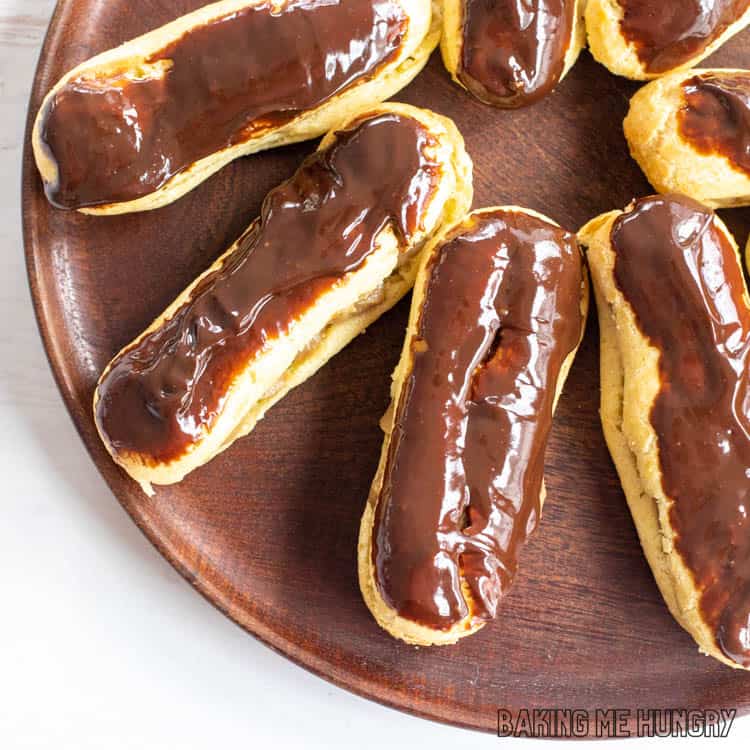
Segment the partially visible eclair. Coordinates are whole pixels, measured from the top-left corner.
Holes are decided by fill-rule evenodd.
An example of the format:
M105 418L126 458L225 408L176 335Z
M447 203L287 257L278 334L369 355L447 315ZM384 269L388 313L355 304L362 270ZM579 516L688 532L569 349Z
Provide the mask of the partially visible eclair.
M358 551L359 582L363 597L378 624L393 636L418 645L447 645L475 632L496 614L499 602L513 581L522 547L539 522L545 495L543 475L545 449L555 406L584 331L588 301L587 280L576 238L540 213L512 206L476 210L425 253L417 278L402 355L393 375L391 405L381 423L385 435L381 457L361 521Z
M472 200L471 162L453 121L429 111L396 103L382 105L340 125L323 139L317 151L305 160L292 177L267 194L258 219L135 340L123 348L105 368L94 393L94 416L101 438L115 461L149 493L153 484L172 484L208 461L251 430L273 404L305 380L405 294L413 284L421 252L428 243L440 237L467 212Z
M584 0L534 0L530 3L519 0L500 0L490 3L483 0L444 0L441 52L445 66L454 80L481 101L501 108L515 108L533 103L551 91L564 77L573 65L586 42L583 17Z
M585 17L588 45L593 56L615 74L638 80L648 80L679 70L693 67L750 23L750 2L745 0L610 0L587 0Z
M94 214L113 214L154 209L178 199L234 159L269 148L313 138L401 90L422 68L440 38L440 7L432 0L219 0L86 61L64 75L43 100L32 131L33 151L48 199L56 206Z
M724 207L750 204L750 71L734 69L692 69L671 74L648 83L633 96L623 127L632 154L656 190L663 193L676 192L685 194L711 207Z
M618 472L647 559L669 610L705 653L732 667L750 668L750 373L750 303L735 241L721 220L707 207L683 195L661 195L639 199L623 211L614 211L591 220L578 234L586 250L598 308L601 343L601 416L605 437Z

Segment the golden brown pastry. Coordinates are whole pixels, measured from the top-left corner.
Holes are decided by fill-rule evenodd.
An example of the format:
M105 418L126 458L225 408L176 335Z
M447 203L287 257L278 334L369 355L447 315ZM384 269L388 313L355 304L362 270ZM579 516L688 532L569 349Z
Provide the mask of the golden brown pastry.
M469 208L472 197L471 164L460 135L452 121L431 112L399 103L380 106L327 134L314 154L307 158L294 175L267 195L260 214L242 236L134 341L125 347L104 370L94 394L94 417L102 440L116 462L149 493L152 485L175 483L249 432L273 404L306 379L404 295L413 284L419 257L425 243L444 234Z
M623 211L614 211L591 220L578 235L586 248L596 296L601 340L601 414L605 437L616 466L647 559L670 612L693 637L702 651L733 667L750 668L750 538L748 516L750 509L750 393L748 389L748 358L750 351L750 304L735 241L719 218L708 208L685 196L667 195L642 198Z
M750 23L750 0L587 0L585 19L589 47L593 56L615 74L638 80L649 80L674 71L693 67Z
M504 108L519 107L533 103L551 91L572 67L585 43L583 12L584 0L500 0L490 3L480 0L444 0L443 23L441 50L444 63L454 81L485 103Z
M500 599L512 582L522 546L539 521L545 494L543 478L544 454L554 409L583 333L588 303L587 282L576 237L539 213L513 206L477 210L426 251L417 277L405 343L393 377L391 405L381 423L385 434L381 458L361 522L358 553L359 581L364 599L379 625L395 637L417 645L446 645L473 633L494 617Z
M750 205L750 71L733 69L694 69L665 76L642 87L632 98L628 114L624 121L624 131L632 154L653 186L661 193L680 192L712 207Z
M396 93L420 71L439 40L440 18L429 0L224 0L205 6L162 27L88 60L64 76L45 97L31 133L35 157L49 200L56 206L94 214L113 214L154 209L176 200L234 159L261 150L313 138Z

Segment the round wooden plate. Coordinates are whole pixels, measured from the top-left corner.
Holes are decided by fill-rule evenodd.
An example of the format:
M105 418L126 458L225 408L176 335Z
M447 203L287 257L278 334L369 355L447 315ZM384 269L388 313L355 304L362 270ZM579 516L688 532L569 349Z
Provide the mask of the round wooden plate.
M144 328L256 215L265 192L290 175L314 142L281 149L238 160L178 202L157 212L100 218L56 210L46 202L33 161L27 132L23 185L24 227L29 276L42 336L63 397L93 459L127 512L167 559L202 594L245 629L302 666L358 694L425 717L477 729L496 730L498 708L665 708L738 707L742 713L750 708L750 674L736 672L699 653L692 640L669 615L643 557L598 421L598 344L594 314L557 413L547 456L548 497L541 527L524 552L517 581L495 622L456 646L421 650L396 641L379 629L362 603L356 579L357 528L382 441L377 421L387 405L390 374L398 357L409 305L407 299L271 411L253 433L179 485L162 489L150 500L110 460L96 436L90 406L95 380L112 355ZM463 133L475 165L475 206L515 203L543 211L570 229L651 190L627 150L620 126L635 84L612 76L585 53L555 94L528 110L502 112L479 104L451 83L436 53L425 71L397 98L453 117ZM200 0L60 0L51 24L31 94L30 124L43 96L64 72L93 55L203 5ZM743 33L709 60L712 65L750 66L750 32ZM749 209L723 212L742 245L750 225Z

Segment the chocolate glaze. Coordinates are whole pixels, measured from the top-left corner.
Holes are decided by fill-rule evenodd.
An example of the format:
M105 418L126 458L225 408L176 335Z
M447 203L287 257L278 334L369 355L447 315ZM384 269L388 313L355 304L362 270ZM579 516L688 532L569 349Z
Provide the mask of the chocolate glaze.
M50 201L60 208L77 208L131 200L149 194L196 161L290 121L304 111L315 108L341 90L366 77L397 55L408 23L403 10L395 0L290 0L282 11L271 13L269 4L248 7L191 30L143 62L158 69L155 75L137 79L117 70L105 78L82 74L65 85L51 100L42 118L41 137L59 170L58 182L44 186Z
M734 248L713 222L713 212L689 198L671 195L639 199L633 210L620 216L612 226L611 238L616 257L614 272L616 283L632 308L641 331L658 350L661 386L649 416L657 437L663 491L671 501L669 517L676 536L675 547L687 565L700 592L700 608L724 654L741 665L750 666L750 438L750 393L747 386L750 345L750 312L741 268Z
M440 167L424 151L435 139L415 119L390 113L373 116L339 135L333 145L308 157L292 178L268 193L259 217L219 268L200 281L188 299L166 322L117 357L98 387L97 424L111 446L121 454L138 453L145 462L166 462L179 457L209 429L222 409L226 392L236 376L253 358L294 326L296 320L349 272L360 267L374 249L376 236L387 225L392 225L403 246L420 225L427 204L436 188Z
M471 217L430 260L429 279L412 346L414 363L397 408L373 530L373 555L377 585L385 601L404 617L436 629L448 629L469 614L476 621L494 617L498 601L513 580L521 547L539 521L545 447L551 423L556 386L563 362L576 347L581 333L582 263L575 236L553 225L522 213L500 210ZM462 592L461 575L469 588L474 605L469 607Z
M684 64L699 54L725 32L727 28L739 19L749 7L750 0L644 0L617 0L624 13L619 27L624 38L634 45L638 56L646 71L650 73L664 73Z
M562 75L575 17L575 1L569 0L463 0L463 14L461 52L458 73L459 80L481 101L501 107L517 107L532 103L552 90Z
M682 83L685 104L678 112L679 133L698 151L705 154L717 153L724 156L738 169L750 175L750 73L728 73L716 72L693 76Z

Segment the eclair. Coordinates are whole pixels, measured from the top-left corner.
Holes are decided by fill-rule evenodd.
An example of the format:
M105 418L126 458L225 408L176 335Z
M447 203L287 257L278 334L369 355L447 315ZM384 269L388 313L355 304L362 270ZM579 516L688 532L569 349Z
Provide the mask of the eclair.
M593 56L615 74L637 80L648 80L679 70L693 67L750 23L750 0L586 0L585 21L589 48Z
M583 334L588 304L587 281L576 237L539 213L513 206L476 210L425 253L415 285L405 344L393 377L392 402L381 423L385 435L380 461L361 521L358 551L359 581L364 600L379 625L395 637L419 646L450 644L477 631L496 614L499 602L515 577L520 549L538 524L545 495L543 475L544 455L554 409Z
M149 493L152 485L176 483L248 432L273 404L306 379L404 295L413 285L421 252L428 242L440 237L467 212L472 200L471 164L460 134L450 119L404 104L387 104L360 115L324 137L317 151L305 160L293 176L266 195L259 218L139 336L115 356L100 377L93 399L95 421L103 442L115 461Z
M441 51L444 63L453 80L483 102L500 108L516 108L533 103L551 91L572 67L585 43L583 12L584 0L500 0L489 3L484 0L444 0Z
M703 652L735 668L750 668L750 403L748 364L750 353L750 303L735 241L724 224L710 209L688 197L673 194L640 198L624 211L613 211L590 221L578 234L586 249L597 302L601 343L601 416L605 438L621 480L644 552L667 606L677 621L691 634Z
M724 207L750 204L750 71L733 69L694 69L668 75L644 85L633 97L623 127L631 153L657 191L664 193L676 192L687 195L711 207Z
M314 138L391 96L409 83L425 64L440 36L440 15L429 0L223 0L201 8L155 30L90 59L63 76L43 100L32 131L33 152L49 201L58 207L93 214L116 214L154 209L175 201L234 159L269 148Z

